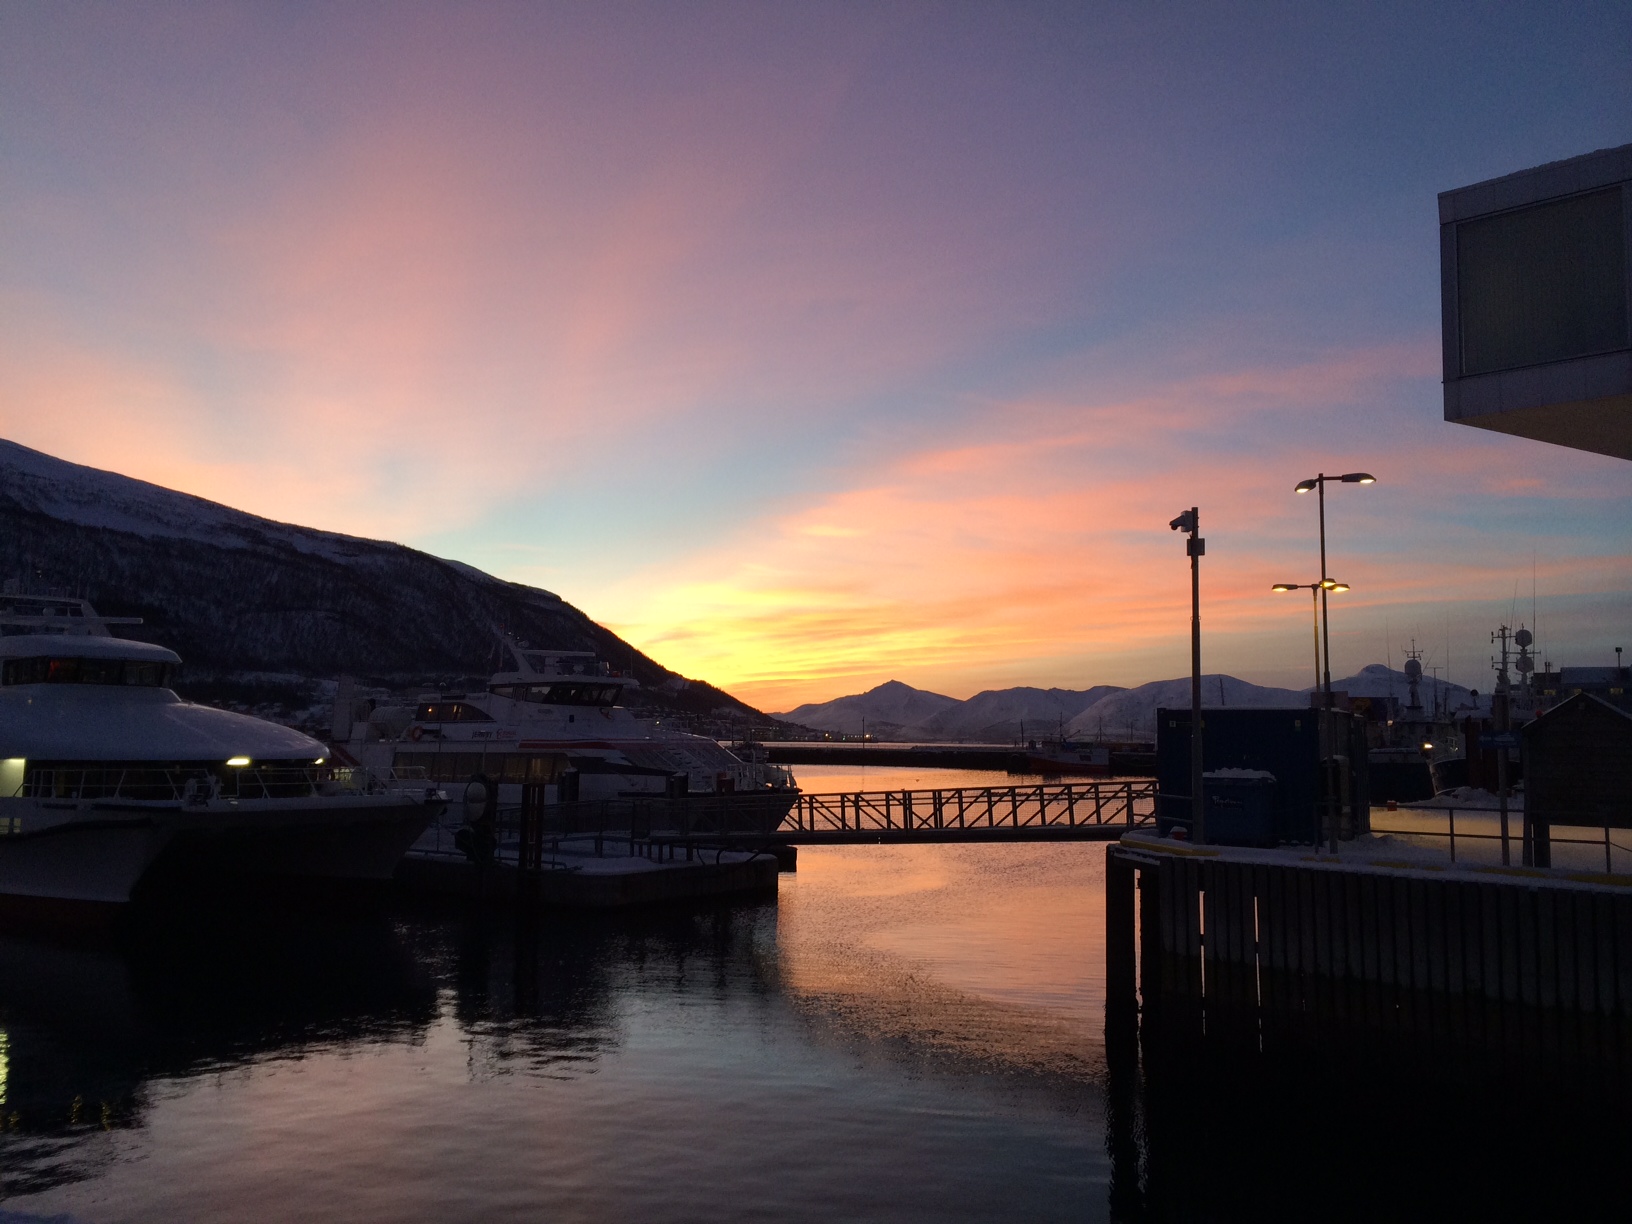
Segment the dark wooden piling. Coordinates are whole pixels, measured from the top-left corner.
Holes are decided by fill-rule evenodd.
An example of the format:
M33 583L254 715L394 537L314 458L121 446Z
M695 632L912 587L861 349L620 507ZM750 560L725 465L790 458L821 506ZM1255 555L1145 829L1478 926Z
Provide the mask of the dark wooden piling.
M1462 1059L1472 1048L1519 1058L1562 1075L1604 1065L1632 1075L1632 886L1584 883L1546 875L1387 870L1288 857L1280 862L1190 848L1166 849L1130 840L1108 850L1106 904L1108 1026L1139 1010L1179 1029L1258 1040L1326 1040L1337 1034L1374 1033Z

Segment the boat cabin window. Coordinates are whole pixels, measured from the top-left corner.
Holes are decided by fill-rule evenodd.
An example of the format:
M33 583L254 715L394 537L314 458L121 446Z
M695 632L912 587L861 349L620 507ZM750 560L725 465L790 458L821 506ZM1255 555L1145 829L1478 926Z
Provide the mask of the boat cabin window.
M63 800L112 799L171 802L214 796L257 799L310 797L328 772L307 762L269 761L242 768L230 767L220 762L92 762L28 760L18 794L27 797Z
M567 766L565 754L525 754L517 752L438 752L397 752L394 759L394 766L399 772L414 769L424 769L427 780L439 782L461 782L479 774L504 783L553 782Z
M553 683L555 684L509 685L494 686L492 692L516 700L545 704L585 706L612 706L617 704L621 686L612 685L576 683Z
M64 658L39 657L6 659L0 669L0 685L55 683L70 683L151 687L168 687L173 679L174 665L156 661L91 658Z
M428 723L469 722L492 722L491 716L475 706L462 702L422 703L416 710L415 721Z

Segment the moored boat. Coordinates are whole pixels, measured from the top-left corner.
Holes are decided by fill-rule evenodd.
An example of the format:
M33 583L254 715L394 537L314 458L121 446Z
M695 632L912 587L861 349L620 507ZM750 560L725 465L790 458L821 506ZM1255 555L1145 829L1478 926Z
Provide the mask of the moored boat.
M1068 740L1047 742L1033 742L1027 745L1024 755L1025 772L1037 773L1045 775L1110 776L1112 772L1110 748L1102 745L1076 743Z
M337 745L351 759L377 769L418 770L431 782L462 783L480 775L496 784L504 801L519 802L521 785L536 782L548 788L546 802L769 790L797 794L791 773L751 753L748 760L707 737L689 733L637 715L622 703L638 682L586 652L536 649L505 641L511 667L493 675L484 691L423 692L411 707L378 706L359 711L337 711Z
M334 769L323 744L299 732L252 716L186 702L170 688L181 659L165 647L111 636L106 622L82 599L12 598L0 626L13 632L0 637L0 896L122 905L151 877L168 883L213 882L245 875L384 879L442 806L436 795L358 770Z
M510 667L493 675L484 690L422 692L412 706L368 705L342 693L336 707L336 752L358 764L450 788L457 798L473 780L492 786L498 803L518 806L529 783L543 804L753 794L772 828L792 806L799 792L791 774L754 751L734 753L715 740L664 725L661 719L641 717L622 703L638 683L588 652L532 648L508 639L502 644Z

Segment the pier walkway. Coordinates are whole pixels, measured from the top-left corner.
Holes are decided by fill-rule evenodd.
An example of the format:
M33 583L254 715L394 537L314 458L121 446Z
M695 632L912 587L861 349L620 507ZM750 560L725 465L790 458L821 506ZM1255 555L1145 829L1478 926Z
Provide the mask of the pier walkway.
M789 844L817 844L1023 840L1115 840L1134 829L1154 825L1156 786L1154 779L1113 779L1000 786L829 794L801 794L773 837Z
M588 839L598 856L612 843L620 843L626 852L671 859L678 848L688 860L695 848L752 850L768 846L950 842L1042 841L1115 841L1127 832L1154 826L1156 782L1144 778L1084 780L980 787L820 794L762 792L673 798L655 797L500 807L495 814L493 861L513 866L564 840ZM409 853L414 857L463 859L454 837L464 820L455 806Z

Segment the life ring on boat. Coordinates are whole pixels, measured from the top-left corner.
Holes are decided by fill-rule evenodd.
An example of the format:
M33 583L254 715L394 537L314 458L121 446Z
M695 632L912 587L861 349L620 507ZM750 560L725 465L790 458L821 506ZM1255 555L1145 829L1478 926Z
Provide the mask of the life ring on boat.
M408 734L410 739L416 741L421 740L424 734L424 727L416 725L411 727Z

